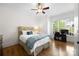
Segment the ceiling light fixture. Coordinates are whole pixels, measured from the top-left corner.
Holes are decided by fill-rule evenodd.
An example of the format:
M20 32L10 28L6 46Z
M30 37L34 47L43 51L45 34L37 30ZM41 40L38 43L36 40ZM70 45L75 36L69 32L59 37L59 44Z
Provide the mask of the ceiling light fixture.
M49 9L49 7L45 7L44 4L45 3L37 3L36 6L37 7L31 10L36 10L36 14L41 13L45 14L45 10Z

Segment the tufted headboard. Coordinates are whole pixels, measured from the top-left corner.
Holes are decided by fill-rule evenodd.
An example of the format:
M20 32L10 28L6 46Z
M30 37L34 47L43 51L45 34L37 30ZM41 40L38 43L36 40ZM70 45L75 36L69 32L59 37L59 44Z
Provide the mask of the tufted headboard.
M25 31L29 30L33 31L35 29L33 27L29 26L19 26L18 29L18 39L19 37L22 33L22 30L26 30Z

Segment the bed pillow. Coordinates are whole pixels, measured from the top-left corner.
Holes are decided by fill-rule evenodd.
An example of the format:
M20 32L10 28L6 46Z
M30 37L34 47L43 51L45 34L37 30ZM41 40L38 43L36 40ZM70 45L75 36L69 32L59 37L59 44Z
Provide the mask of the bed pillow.
M28 32L23 30L22 33L24 35L26 35L26 32Z

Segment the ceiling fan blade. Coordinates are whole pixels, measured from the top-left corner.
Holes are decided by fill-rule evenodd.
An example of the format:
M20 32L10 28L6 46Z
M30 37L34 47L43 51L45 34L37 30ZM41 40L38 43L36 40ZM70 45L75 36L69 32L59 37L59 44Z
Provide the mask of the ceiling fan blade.
M30 9L33 10L38 10L36 9Z
M38 6L42 4L40 3L38 3Z
M44 13L46 12L42 11L43 14L46 14Z
M45 8L42 9L45 10L49 9L49 7L45 7Z

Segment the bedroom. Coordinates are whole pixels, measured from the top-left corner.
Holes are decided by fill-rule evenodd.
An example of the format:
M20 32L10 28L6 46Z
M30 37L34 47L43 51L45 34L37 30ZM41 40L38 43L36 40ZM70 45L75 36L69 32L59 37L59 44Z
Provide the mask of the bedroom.
M45 14L38 12L40 13L36 13L36 10L31 10L34 9L35 9L36 5L31 3L0 3L0 17L1 15L0 20L0 34L3 35L2 45L3 49L2 48L4 57L5 55L8 56L9 54L9 56L13 55L11 56L16 55L14 56L19 55L24 55L28 56L28 55L25 50L24 51L20 45L18 45L19 41L18 39L20 31L19 33L19 31L21 28L21 33L22 31L22 30L26 30L30 31L29 30L34 32L35 34L33 35L40 35L38 36L45 35L50 35L49 38L51 42L50 43L52 44L48 45L50 44L45 45L49 47L48 49L41 52L40 53L38 52L39 54L38 55L49 55L47 56L55 55L59 56L63 55L67 55L66 54L70 56L70 55L74 55L73 49L74 45L73 43L70 43L66 45L66 43L65 42L55 41L54 40L54 34L52 29L52 25L51 25L55 20L59 20L63 19L64 20L68 19L70 20L74 20L75 23L74 17L74 13L75 5L74 3L46 3L45 6L49 6L49 9L47 10L45 10ZM51 49L51 45L55 45L54 44L56 45L57 43L57 48L53 46L53 48L54 50ZM74 32L77 32L77 29L74 29ZM77 24L73 26L75 27L74 28L78 25ZM48 37L43 39L46 39L44 40L48 39ZM69 40L71 42L72 40L73 39ZM20 28L19 30L18 27L20 27ZM37 48L40 49L41 51L41 48ZM56 53L54 52L55 50L56 52ZM56 49L58 48L59 50ZM17 50L20 49L19 51ZM37 55L36 53L34 54ZM70 50L71 48L71 52ZM16 52L17 51L19 52ZM67 53L68 52L70 53Z

